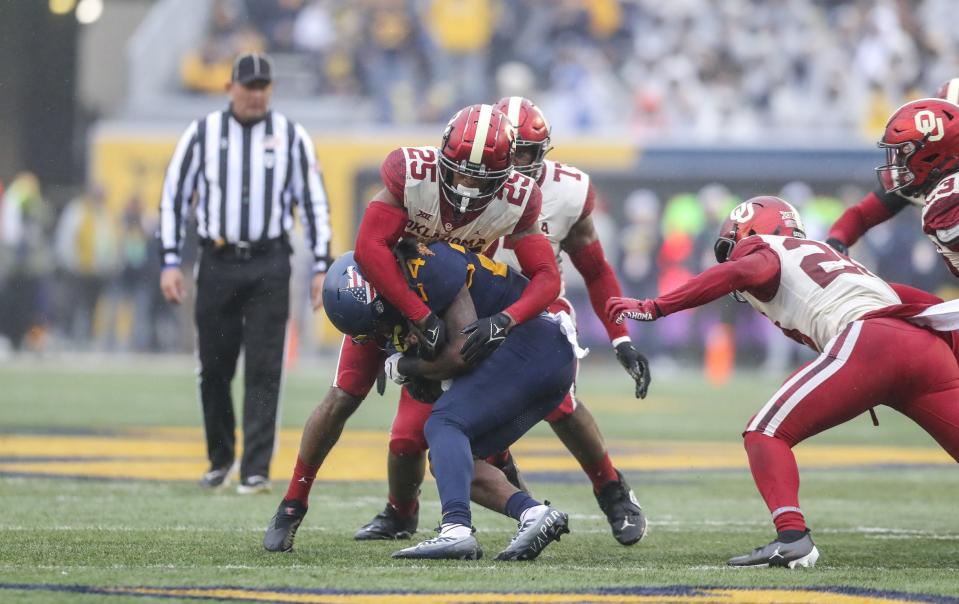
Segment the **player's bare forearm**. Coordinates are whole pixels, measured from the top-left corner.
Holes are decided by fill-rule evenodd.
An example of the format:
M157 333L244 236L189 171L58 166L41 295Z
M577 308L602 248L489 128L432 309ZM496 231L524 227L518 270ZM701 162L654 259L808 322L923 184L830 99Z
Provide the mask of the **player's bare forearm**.
M453 302L442 317L451 335L451 340L434 361L426 361L417 357L405 357L399 361L399 370L402 375L409 377L418 376L433 380L442 380L452 378L467 372L470 368L461 355L460 350L467 337L461 333L464 327L477 320L476 311L468 290L464 285L458 293Z
M513 234L508 237L509 243L515 252L523 273L530 279L519 299L503 311L510 317L514 325L523 323L543 312L559 295L561 290L561 278L554 254L548 240L533 227L520 233Z
M415 322L419 322L430 313L429 309L409 288L406 280L395 259L392 249L404 232L407 218L404 210L398 206L396 198L384 188L373 199L365 212L358 232L354 257L366 279L407 317Z
M602 322L611 341L629 336L626 326L609 320L605 311L606 300L623 295L616 274L607 260L593 223L591 216L586 216L576 223L561 244L562 249L567 252L578 272L583 276L593 309Z

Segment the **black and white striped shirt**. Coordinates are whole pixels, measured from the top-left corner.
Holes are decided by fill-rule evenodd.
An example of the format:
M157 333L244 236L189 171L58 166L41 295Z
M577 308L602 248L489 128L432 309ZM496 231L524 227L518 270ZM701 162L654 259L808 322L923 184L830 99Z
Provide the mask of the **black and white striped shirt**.
M293 228L293 205L298 202L307 239L314 257L314 271L323 272L329 267L331 232L327 199L316 160L313 144L304 129L278 112L271 111L260 121L244 126L227 110L210 113L205 118L192 122L179 141L167 171L161 199L159 233L164 267L178 265L191 201L196 192L196 214L198 235L201 239L228 244L265 242L286 235Z

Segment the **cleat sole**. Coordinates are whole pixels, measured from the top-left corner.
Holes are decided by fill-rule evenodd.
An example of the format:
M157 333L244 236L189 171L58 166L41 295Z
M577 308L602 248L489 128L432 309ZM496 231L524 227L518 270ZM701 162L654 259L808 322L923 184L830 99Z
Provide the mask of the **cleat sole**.
M817 563L819 556L818 548L814 547L810 553L803 557L788 563L788 569L805 568L813 568Z

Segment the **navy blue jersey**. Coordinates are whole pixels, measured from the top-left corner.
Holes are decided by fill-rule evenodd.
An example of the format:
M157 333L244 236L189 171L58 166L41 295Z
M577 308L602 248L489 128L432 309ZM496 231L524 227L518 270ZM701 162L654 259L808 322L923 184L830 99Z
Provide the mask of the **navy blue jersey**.
M503 311L520 297L528 282L525 277L509 268L506 264L494 261L483 255L474 253L459 245L445 242L437 242L428 246L427 251L406 260L407 274L413 289L435 314L442 316L465 284L468 288L478 317L487 317Z

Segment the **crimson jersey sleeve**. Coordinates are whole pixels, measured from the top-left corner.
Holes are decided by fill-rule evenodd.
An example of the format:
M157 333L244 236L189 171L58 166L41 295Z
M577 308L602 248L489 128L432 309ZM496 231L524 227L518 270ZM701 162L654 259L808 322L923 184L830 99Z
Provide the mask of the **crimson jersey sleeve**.
M923 230L937 245L947 266L954 275L959 276L959 181L959 174L953 174L942 180L939 184L927 197L922 216L923 224Z
M402 148L398 148L389 153L380 168L380 177L386 189L397 199L402 201L404 198L406 175L406 159Z
M523 213L511 233L516 234L526 232L537 223L542 207L542 194L539 186L533 182L529 199Z
M654 300L663 315L668 315L683 310L700 306L734 291L746 291L762 300L772 299L778 289L781 271L779 256L759 237L754 236L745 238L736 245L729 259L724 263L711 267L672 291Z
M622 291L615 273L606 258L599 239L581 248L570 254L570 258L579 273L583 276L592 307L603 324L610 341L614 341L629 335L625 324L618 324L610 319L605 311L605 303L612 297L622 297Z
M392 249L402 236L408 218L404 209L379 201L374 201L369 204L362 218L358 232L354 255L355 260L362 270L364 277L409 319L418 321L427 316L430 310L424 303L410 288L395 258Z
M590 180L583 209L578 219L581 220L591 215L595 207L597 196L597 194L592 182Z
M836 239L848 246L852 246L871 228L887 220L896 214L909 204L907 200L894 193L887 193L881 189L868 194L857 204L845 210L828 231L827 237Z

